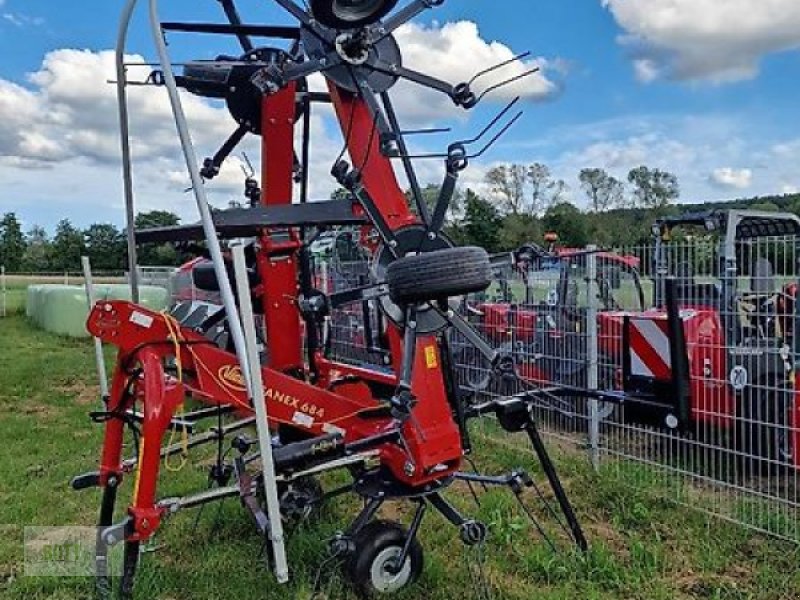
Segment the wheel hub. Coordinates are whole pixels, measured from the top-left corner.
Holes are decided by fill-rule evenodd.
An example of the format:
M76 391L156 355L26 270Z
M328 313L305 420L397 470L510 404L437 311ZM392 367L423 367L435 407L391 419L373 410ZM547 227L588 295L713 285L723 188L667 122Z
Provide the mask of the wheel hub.
M402 554L402 548L395 546L391 546L379 553L374 562L370 571L372 584L377 591L384 593L390 593L397 592L408 584L411 574L411 560L407 558L399 570L397 563Z

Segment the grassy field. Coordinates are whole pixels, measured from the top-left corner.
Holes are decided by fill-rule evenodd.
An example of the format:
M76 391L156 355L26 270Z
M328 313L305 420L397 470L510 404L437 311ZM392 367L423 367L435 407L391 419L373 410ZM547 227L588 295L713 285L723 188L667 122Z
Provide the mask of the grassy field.
M13 314L24 313L28 283L14 282L9 281L7 284L5 298L5 305L7 313L13 315ZM0 298L0 308L4 299Z
M486 573L495 598L526 599L666 599L679 598L791 600L800 597L799 552L795 546L766 538L652 497L623 484L612 471L593 474L583 456L568 448L552 445L560 470L593 546L587 557L552 553L520 514L509 493L489 492L477 509L463 489L453 489L448 495L459 507L490 524L491 538L486 549ZM72 492L67 483L74 474L94 468L102 430L85 416L97 403L91 344L87 342L57 339L32 329L20 315L0 320L0 438L3 444L0 479L0 598L26 600L92 598L92 583L89 579L26 577L23 568L23 529L27 526L93 525L100 499L97 491ZM258 557L261 544L245 512L233 501L205 511L193 531L195 513L180 514L167 522L157 540L157 550L144 556L136 591L139 598L165 600L232 598L265 599L308 599L330 535L346 524L357 508L352 498L344 498L327 507L316 522L293 532L288 545L294 580L288 587L278 588ZM431 513L421 534L428 564L420 584L402 597L440 599L477 597L466 566L468 557L457 538L457 532ZM477 455L481 466L492 471L521 466L542 477L529 455L487 438L479 438ZM164 496L190 492L206 485L205 455L199 453L181 473L162 477L161 492ZM327 579L322 598L351 598L348 588L335 577ZM391 506L387 516L409 518L406 508Z

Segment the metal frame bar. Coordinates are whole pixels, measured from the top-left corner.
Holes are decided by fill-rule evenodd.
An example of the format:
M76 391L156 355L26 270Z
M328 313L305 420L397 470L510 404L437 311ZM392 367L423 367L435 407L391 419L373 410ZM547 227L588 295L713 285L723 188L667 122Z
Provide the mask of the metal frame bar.
M130 140L130 124L127 97L127 71L125 61L125 53L128 35L133 13L139 0L127 0L120 20L115 54L116 70L116 79L119 125L121 134L120 138L123 179L123 190L125 203L129 280L133 303L139 303L139 282L137 252L137 246L135 236L135 217L132 162Z
M219 284L221 297L227 314L232 339L240 364L247 364L244 335L232 287L228 277L218 238L194 148L165 41L158 10L158 0L149 0L151 29L156 49L163 73L165 86L169 96L175 122L186 164L191 179L192 187L206 238L209 252ZM252 384L248 372L244 371L247 388L252 391Z
M276 479L275 466L272 453L272 437L269 427L267 408L262 378L261 363L257 346L257 340L249 280L245 257L244 247L240 242L232 247L235 277L240 301L242 325L244 331L247 362L242 364L242 370L248 372L251 385L251 399L256 415L256 425L262 465L263 481L269 524L269 537L272 543L273 555L276 577L279 583L288 583L289 575Z

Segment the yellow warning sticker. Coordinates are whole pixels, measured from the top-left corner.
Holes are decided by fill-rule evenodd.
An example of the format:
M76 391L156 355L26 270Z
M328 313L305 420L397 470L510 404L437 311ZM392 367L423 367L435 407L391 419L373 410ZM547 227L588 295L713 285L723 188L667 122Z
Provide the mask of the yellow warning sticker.
M425 349L425 355L427 367L429 369L434 369L438 367L438 357L437 350L435 346L427 346Z

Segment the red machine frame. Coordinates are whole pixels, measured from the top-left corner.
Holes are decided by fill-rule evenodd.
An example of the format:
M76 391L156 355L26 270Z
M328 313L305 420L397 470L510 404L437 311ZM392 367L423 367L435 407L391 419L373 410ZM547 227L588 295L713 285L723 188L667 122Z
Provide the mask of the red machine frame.
M351 577L358 587L375 578L374 560L382 577L400 577L408 561L414 562L399 587L416 578L421 570L421 550L416 537L428 504L459 528L462 542L471 547L485 542L487 525L464 517L439 494L454 481L508 487L522 504L521 493L536 484L522 469L499 477L459 471L470 448L466 420L493 413L506 431L527 433L566 521L565 533L584 552L587 542L533 420L530 396L510 397L481 404L465 402L455 384L446 332L456 328L503 373L514 368L449 307L448 299L488 288L491 278L490 258L482 248L454 248L441 232L460 171L488 150L522 114L498 126L519 99L512 101L477 137L452 143L445 154L423 156L445 160L446 178L433 211L423 201L407 148L387 91L401 78L447 94L458 107L473 108L490 91L535 72L535 67L477 95L470 87L478 79L514 61L505 61L456 86L403 67L392 31L421 12L442 4L444 0L415 0L384 22L378 21L395 7L397 0L360 9L374 15L363 23L323 22L332 0L312 0L306 11L291 0L275 0L301 22L298 28L243 25L232 0L220 0L230 24L158 23L155 9L151 15L163 72L154 72L149 82L167 86L202 218L202 226L148 231L136 241L207 240L215 275L209 289L219 289L236 351L205 334L214 318L203 316L201 326L124 301L101 301L92 308L86 325L91 335L119 349L106 410L92 415L105 429L99 470L74 478L73 488L103 487L96 558L99 591L107 588L107 545L126 541L121 595L130 597L141 543L151 538L169 513L237 495L253 514L262 534L270 536L268 519L285 517L284 506L275 507L276 478L289 485L299 477L349 466L355 482L341 491L354 491L366 501L355 521L335 540L341 553L360 557L361 573ZM226 435L255 423L251 380L256 353L250 336L247 361L243 358L236 302L217 239L223 226L216 218L233 219L225 225L228 238L255 238L250 266L245 266L242 247L236 247L237 289L245 293L245 269L253 268L259 283L250 282L250 294L259 306L266 332L260 373L273 445L274 468L262 472L270 518L255 499L256 480L246 467L262 453L249 453L253 442L239 436L231 442L240 455L228 466L221 447ZM314 289L308 255L306 229L345 223L362 225L362 244L374 253L374 286L331 295ZM315 337L330 308L374 299L382 320L390 364L373 369L329 359ZM351 201L307 205L308 151L311 101L332 103L353 167L339 160L331 173L350 193ZM247 133L261 134L261 188L248 174L245 196L261 205L211 216L200 185L217 175L222 162ZM239 127L216 154L197 169L177 88L210 98L224 98ZM209 476L220 488L178 499L156 498L162 459L209 441L218 441L218 462ZM187 64L180 79L172 74L162 39L166 30L237 35L244 55ZM386 499L412 499L418 507L407 533L399 524L373 520ZM124 521L113 523L117 489L129 474L135 474L133 495ZM187 438L187 422L216 415L220 426L201 439ZM295 40L290 51L252 45L249 34ZM415 214L395 175L392 158L402 160L416 204ZM325 72L328 94L309 93L304 81L313 72ZM123 460L123 436L129 426L138 444L136 458ZM303 160L293 154L300 106L303 110ZM386 558L382 549L370 546L373 537L392 540L398 555ZM269 456L270 436L259 421L259 449ZM299 206L292 201L299 164L304 177ZM466 149L499 128L490 142L475 154ZM163 445L168 434L183 429L183 444ZM187 397L209 407L183 415ZM222 427L222 412L233 412L243 419ZM537 521L537 530L556 549ZM419 287L418 270L428 270ZM234 473L237 485L226 484Z
M155 532L166 508L156 507L156 489L161 459L161 448L172 421L187 395L206 404L230 406L243 413L252 414L237 356L220 349L199 334L183 328L167 315L154 313L125 301L101 302L91 311L87 326L91 334L119 348L109 405L112 412L126 412L138 400L143 404L143 433L136 475L136 490L129 512L134 524L129 540L146 540ZM376 398L365 381L396 387L399 377L328 360L320 353L315 357L316 373L310 373L303 360L301 318L296 303L300 242L295 233L288 242L273 242L268 230L261 235L257 263L262 283L261 297L267 331L281 333L267 337L269 363L263 370L271 426L288 425L315 437L341 431L347 443L389 433L395 425L391 417L365 419L360 417L381 407L386 399ZM418 403L403 428L405 449L391 442L380 445L380 460L398 480L412 487L422 487L458 471L463 455L460 433L448 402L437 336L418 337L411 392L425 401ZM398 184L390 161L380 153L371 114L364 100L331 86L331 94L340 121L349 129L348 146L355 164L362 164L363 183L394 232L417 223ZM292 204L295 89L291 86L263 100L262 175L264 205ZM113 418L106 423L101 465L101 485L106 485L110 477L120 480L125 470L122 459L124 422ZM398 327L390 324L388 332L395 373L399 372L404 337ZM170 359L181 365L181 379L165 376L163 363ZM131 367L139 362L142 376L131 377ZM286 373L299 373L316 381L312 384Z

